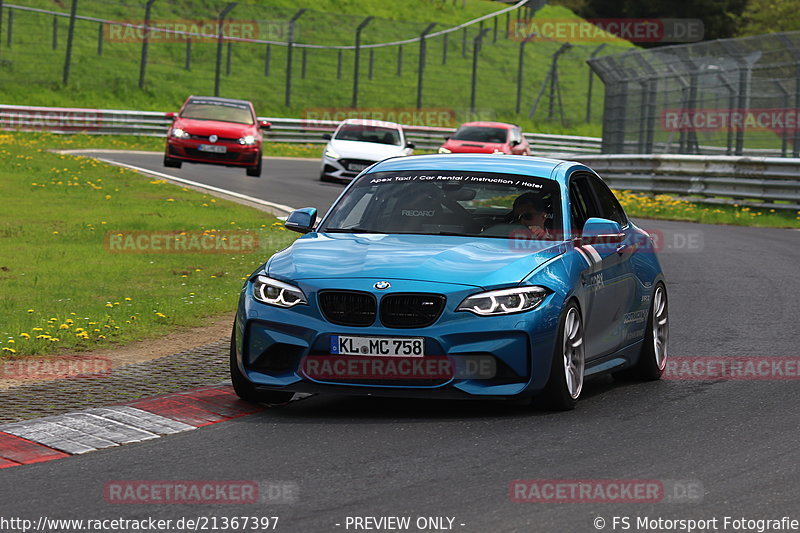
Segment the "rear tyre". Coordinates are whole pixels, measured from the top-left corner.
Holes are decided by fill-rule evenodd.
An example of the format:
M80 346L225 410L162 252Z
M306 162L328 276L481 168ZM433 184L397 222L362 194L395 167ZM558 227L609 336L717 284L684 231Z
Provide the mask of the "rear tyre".
M324 172L321 172L319 179L322 182L326 182L330 181L330 180Z
M237 362L235 344L235 325L231 336L230 355L230 370L231 378L234 390L238 397L245 401L253 403L259 403L280 404L289 402L294 395L292 392L278 391L269 391L259 390L240 372Z
M555 345L549 380L541 396L541 400L544 407L551 410L565 411L574 409L581 394L584 380L585 357L584 332L580 310L574 302L570 302L562 313Z
M165 167L174 168L181 168L183 163L179 160L169 157L165 155L164 158L163 164Z
M263 160L261 152L258 155L258 162L255 166L247 167L246 170L246 176L260 177L262 173L262 164Z
M665 369L667 360L669 331L668 308L668 302L666 289L663 283L658 282L653 293L643 345L636 365L615 375L615 376L623 379L641 381L654 381L660 379Z

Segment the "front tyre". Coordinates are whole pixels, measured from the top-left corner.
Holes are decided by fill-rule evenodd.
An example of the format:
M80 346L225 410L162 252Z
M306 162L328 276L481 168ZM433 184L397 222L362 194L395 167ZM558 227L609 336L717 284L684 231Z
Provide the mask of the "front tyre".
M163 163L164 167L173 168L180 168L182 167L182 163L180 160L169 157L165 154Z
M252 166L246 168L246 175L254 177L260 177L262 173L262 168L263 158L261 153L259 152L257 159L258 163L256 165Z
M235 343L235 326L231 336L230 355L230 371L233 388L238 397L245 401L253 403L259 403L280 404L289 402L294 395L292 392L278 391L270 391L258 390L240 371L237 363Z
M563 411L574 409L581 394L584 380L585 358L584 331L580 310L574 302L570 302L562 313L555 345L549 380L542 394L543 403L548 409Z

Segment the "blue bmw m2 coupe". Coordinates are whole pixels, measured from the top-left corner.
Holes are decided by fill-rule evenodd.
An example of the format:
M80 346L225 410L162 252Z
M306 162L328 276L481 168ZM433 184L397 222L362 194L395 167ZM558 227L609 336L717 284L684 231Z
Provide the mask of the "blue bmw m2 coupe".
M253 273L242 289L231 341L231 375L236 394L248 401L275 403L287 402L295 392L363 394L398 396L539 399L554 409L572 409L580 398L585 378L605 371L640 380L659 380L667 362L668 310L664 277L650 236L631 222L607 185L589 168L579 163L533 157L455 154L402 157L376 163L354 179L318 223L315 208L297 209L285 220L287 228L304 234Z

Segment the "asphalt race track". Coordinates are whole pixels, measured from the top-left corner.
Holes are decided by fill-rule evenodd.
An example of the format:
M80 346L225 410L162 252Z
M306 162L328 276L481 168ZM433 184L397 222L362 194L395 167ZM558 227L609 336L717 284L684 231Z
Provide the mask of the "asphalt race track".
M644 384L617 383L609 377L591 381L576 411L556 414L533 410L508 402L461 402L334 397L314 397L199 430L66 459L0 471L0 516L73 518L239 516L280 516L277 530L289 532L357 531L345 525L348 516L409 516L454 518L452 530L467 532L519 531L568 532L598 531L597 517L605 519L603 530L613 531L613 517L630 517L634 532L636 517L683 519L800 517L800 462L798 458L800 380L701 381L676 379ZM660 256L669 284L671 330L670 357L798 356L797 319L800 315L800 231L713 226L644 220L641 226L664 234L666 247ZM102 155L108 158L294 207L328 208L343 186L318 182L318 161L266 160L262 179L249 178L239 169L194 165L165 170L159 154ZM246 480L284 482L297 486L296 502L268 505L126 505L106 503L103 493L105 483L120 480ZM609 479L660 480L677 490L658 503L517 503L509 499L509 484L516 479L586 480ZM679 491L692 486L692 495Z

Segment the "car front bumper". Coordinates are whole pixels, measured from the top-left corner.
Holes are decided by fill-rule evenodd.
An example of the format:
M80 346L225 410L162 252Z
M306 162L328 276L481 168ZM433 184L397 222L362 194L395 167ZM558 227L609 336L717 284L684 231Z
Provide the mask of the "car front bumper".
M339 180L351 180L357 176L363 170L378 161L364 160L350 160L345 158L335 159L323 154L322 163L322 175L327 178ZM354 167L353 165L359 165Z
M175 159L188 162L206 163L233 166L252 166L257 164L262 148L261 144L245 145L230 143L216 143L227 148L224 154L199 151L199 145L210 143L189 139L180 139L168 138L166 146L166 156Z
M251 283L247 284L241 295L237 315L234 348L239 371L258 388L299 392L329 392L394 396L503 398L521 396L541 390L549 377L561 303L556 294L552 294L537 308L529 312L505 316L483 317L454 310L464 298L481 290L475 287L392 279L392 288L397 292L419 292L444 294L447 299L444 311L433 325L422 328L392 328L383 326L379 319L370 327L336 326L325 319L317 304L316 291L332 288L330 280L307 280L298 284L307 296L309 304L287 309L262 304L253 298ZM377 379L359 379L352 376L316 378L305 373L304 361L313 358L335 361L351 356L331 355L331 335L379 337L424 337L424 358L451 360L456 367L463 365L467 359L493 360L494 369L491 375L428 379L408 378L401 375ZM336 289L364 291L366 279L337 280ZM373 290L379 301L383 293Z

